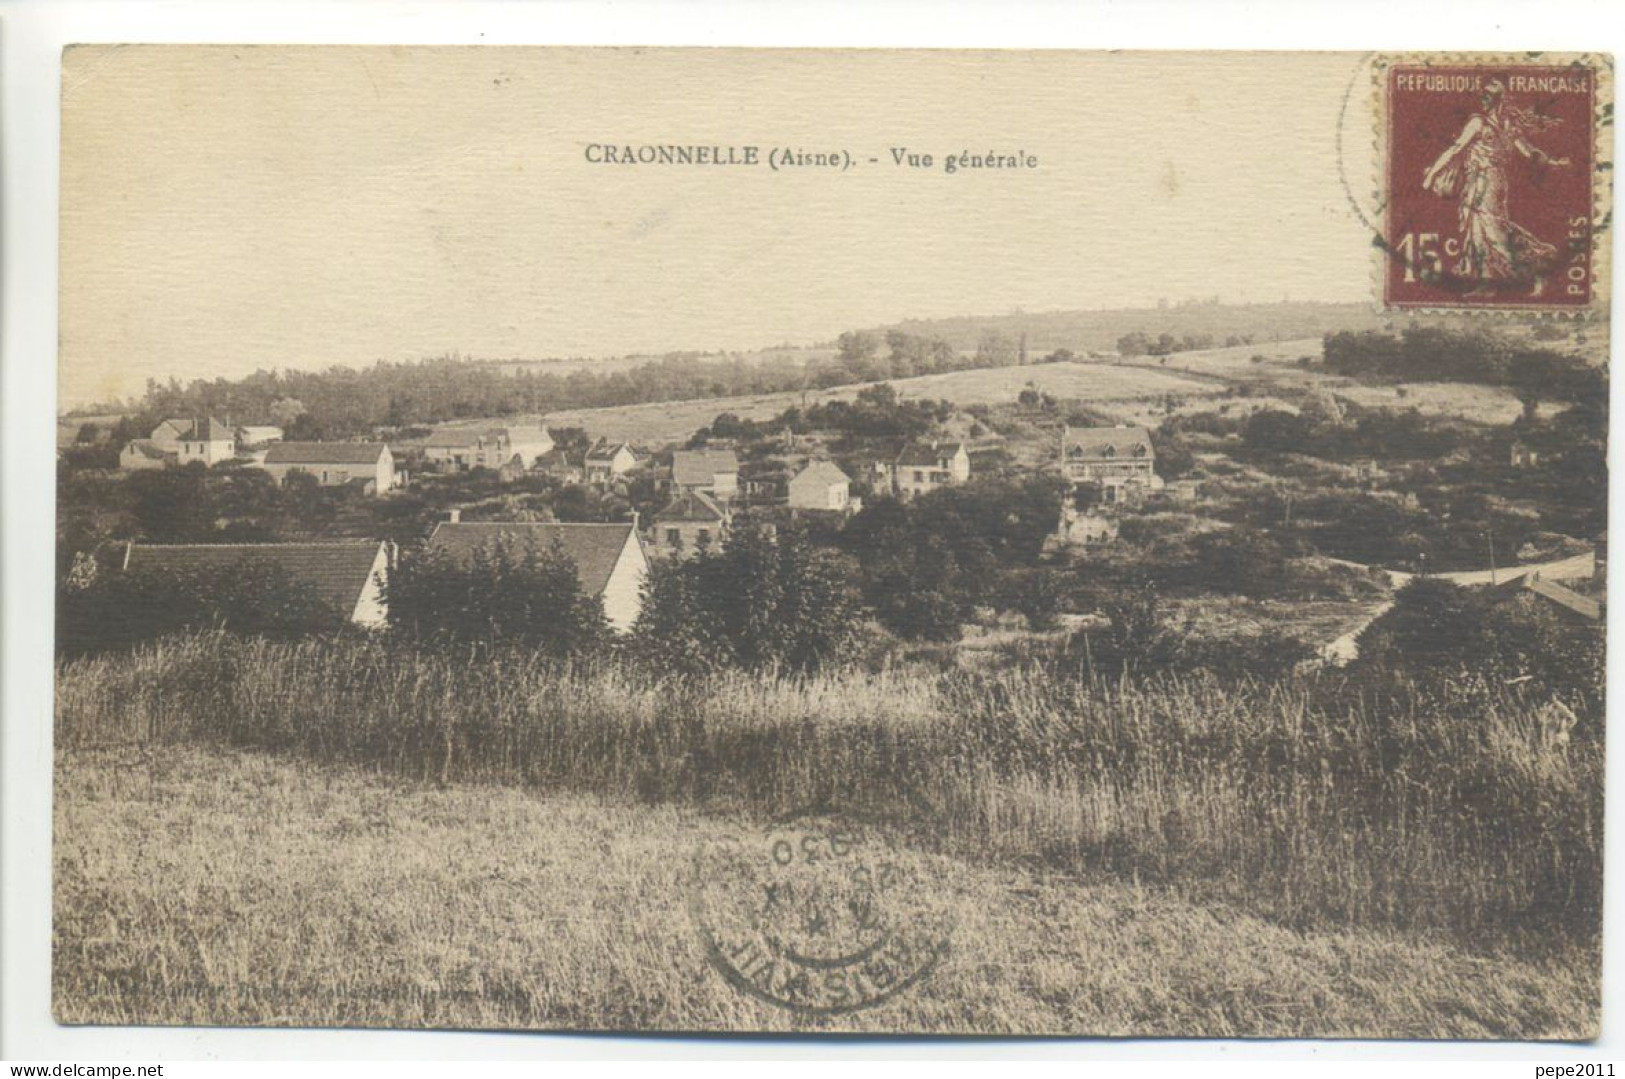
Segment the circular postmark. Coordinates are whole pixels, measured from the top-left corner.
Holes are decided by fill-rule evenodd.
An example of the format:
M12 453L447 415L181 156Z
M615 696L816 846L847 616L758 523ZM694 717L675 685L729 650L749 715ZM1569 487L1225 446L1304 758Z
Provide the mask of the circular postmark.
M711 965L735 988L765 1002L805 1015L837 1015L880 1004L926 979L949 952L946 925L928 900L923 860L872 825L832 815L814 815L776 824L739 838L707 842L694 852L687 904Z

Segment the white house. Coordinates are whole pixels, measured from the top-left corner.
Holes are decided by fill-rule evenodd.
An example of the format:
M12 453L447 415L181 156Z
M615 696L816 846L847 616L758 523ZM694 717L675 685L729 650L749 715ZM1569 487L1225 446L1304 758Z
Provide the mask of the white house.
M424 447L425 460L447 470L458 471L479 467L498 469L511 464L516 456L520 458L520 470L528 470L554 449L554 441L545 427L529 426L502 426L498 427L455 427L441 428L431 435Z
M584 463L584 478L587 483L607 484L630 471L638 465L638 457L629 445L624 442L612 445L601 442L587 452Z
M209 466L233 459L236 455L236 433L234 429L211 417L193 423L189 429L181 434L178 452L178 463L182 465L197 461Z
M321 486L340 486L354 483L370 494L382 494L396 485L393 457L387 443L314 442L276 442L267 449L262 466L281 484L292 472L303 472L313 476Z
M609 626L619 634L629 631L641 611L643 586L650 564L634 523L440 522L428 538L428 550L445 552L454 558L469 559L482 548L501 539L518 542L546 551L556 542L575 565L584 594L601 597Z
M969 480L971 469L969 454L963 443L944 444L932 443L905 447L893 463L877 462L876 475L900 497L905 500L940 487L961 484Z
M348 621L372 629L386 624L385 588L393 560L391 545L378 541L347 542L165 545L128 543L123 562L123 570L165 570L180 573L227 570L258 563L269 563L286 573L292 580L309 586L316 597Z
M850 479L839 467L827 460L813 460L790 479L787 486L789 507L797 509L845 511L851 506Z

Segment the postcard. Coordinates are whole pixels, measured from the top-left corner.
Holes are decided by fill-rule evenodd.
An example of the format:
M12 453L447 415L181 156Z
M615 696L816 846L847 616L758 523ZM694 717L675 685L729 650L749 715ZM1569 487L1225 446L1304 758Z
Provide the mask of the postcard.
M1613 58L1608 55L84 45L63 55L52 1008L58 1023L728 1033L1578 1040L1600 1030Z

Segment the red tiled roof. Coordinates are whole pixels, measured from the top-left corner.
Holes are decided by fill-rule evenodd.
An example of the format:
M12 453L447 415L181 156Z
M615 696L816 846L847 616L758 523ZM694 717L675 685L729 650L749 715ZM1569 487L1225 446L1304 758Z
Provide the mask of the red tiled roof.
M256 562L266 562L278 567L295 580L308 583L323 600L348 619L367 584L381 546L377 541L358 542L170 545L132 544L126 548L125 569L156 569L182 573L225 569Z
M383 443L321 442L278 442L271 445L267 451L265 464L280 464L317 465L326 464L375 465L387 447Z
M602 594L634 529L632 523L452 522L438 523L428 541L428 549L442 551L458 559L469 559L481 548L501 537L540 549L550 547L556 540L576 566L583 591L590 595Z

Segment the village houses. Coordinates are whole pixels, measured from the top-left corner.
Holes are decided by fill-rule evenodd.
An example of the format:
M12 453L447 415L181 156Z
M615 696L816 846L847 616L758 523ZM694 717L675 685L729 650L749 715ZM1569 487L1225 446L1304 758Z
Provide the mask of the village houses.
M555 543L575 565L583 594L601 598L607 622L616 633L628 632L640 613L643 597L642 591L649 565L644 546L634 523L450 522L438 523L428 539L428 549L467 562L482 548L500 540L522 544L537 550L549 550Z
M648 532L650 553L666 556L679 556L705 549L716 550L731 523L732 515L727 503L720 503L702 490L686 490L676 495L672 502L654 515Z
M857 509L850 491L850 478L837 466L828 460L813 460L791 478L787 485L789 508L794 509L852 512Z
M1145 494L1162 488L1163 482L1154 471L1155 454L1150 434L1146 428L1125 426L1078 428L1068 426L1063 432L1061 464L1063 477L1073 486L1093 486L1098 494L1100 502L1109 505L1136 501Z
M971 476L971 464L968 451L963 443L939 443L934 441L928 444L916 444L905 447L893 462L877 462L875 468L880 487L890 489L903 501L942 487L966 483Z
M321 486L352 486L368 495L381 495L397 485L393 457L386 443L330 442L276 442L269 447L261 466L282 484L291 473L300 472L313 476Z
M388 618L385 603L388 576L394 561L393 545L377 540L305 543L199 544L172 545L127 543L121 569L128 571L155 571L182 574L239 569L254 564L270 564L293 581L308 587L316 598L348 622L367 628L381 628Z
M168 464L184 465L195 461L211 466L234 459L237 452L237 441L234 429L211 417L199 420L167 419L161 422L146 440L135 440L121 451L120 464L122 468L135 469L162 467Z
M670 480L670 486L674 494L686 491L700 491L725 502L734 498L739 494L739 461L733 449L704 448L700 449L674 451Z
M546 427L530 426L502 426L498 427L445 427L433 433L424 446L424 459L446 471L462 471L481 467L497 470L512 466L518 458L517 471L521 473L530 469L554 449L554 441Z
M639 459L635 451L625 442L611 444L600 442L587 452L584 462L584 479L588 484L607 485L637 467Z

